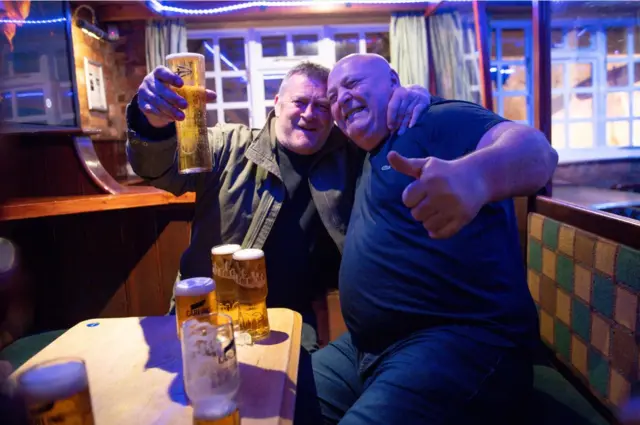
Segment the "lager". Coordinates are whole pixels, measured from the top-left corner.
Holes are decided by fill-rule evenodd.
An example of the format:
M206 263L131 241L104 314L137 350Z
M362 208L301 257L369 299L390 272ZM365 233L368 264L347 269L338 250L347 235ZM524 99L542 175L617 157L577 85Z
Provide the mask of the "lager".
M26 403L30 424L37 425L62 424L93 425L94 421L87 374L84 362L80 359L59 359L42 363L27 370L18 377L19 390Z
M201 400L194 407L194 416L193 425L240 425L240 418L239 411L234 401L228 400L217 402L214 400Z
M176 121L176 131L178 146L178 169L181 174L185 174L212 171L212 153L209 145L206 121L205 63L203 55L195 53L179 53L166 56L167 67L173 72L182 78L184 85L180 88L172 88L186 100L188 105L184 111L185 119L181 121Z
M217 311L217 303L215 290L216 286L214 281L211 278L199 277L182 280L177 283L175 289L176 317L178 335L181 339L181 328L183 323L189 318Z
M241 324L241 328L251 335L253 342L265 338L269 335L270 330L267 311L266 300L268 290L267 286L266 269L264 253L261 249L242 249L237 251L233 255L234 265L236 272L236 282L238 286L238 295Z
M239 324L238 288L235 279L235 274L232 257L233 253L241 249L241 246L236 244L218 245L212 249L211 253L213 268L213 277L216 283L216 289L218 305L218 312L226 314L230 316L235 324Z

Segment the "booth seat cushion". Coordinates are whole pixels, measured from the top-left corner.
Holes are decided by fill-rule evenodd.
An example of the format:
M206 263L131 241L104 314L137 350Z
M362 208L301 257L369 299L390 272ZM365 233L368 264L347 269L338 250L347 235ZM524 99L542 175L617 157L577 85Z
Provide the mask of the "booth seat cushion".
M609 423L580 393L571 383L564 378L560 372L551 366L537 364L534 368L534 388L532 400L532 420L527 422L533 425L608 425Z
M640 279L640 251L581 229L536 213L530 213L528 227L528 283L533 298L539 309L541 339L554 353L556 358L602 402L615 415L626 399L631 385L638 380L638 361L640 354L637 342L640 337L639 315Z
M0 353L0 360L9 361L15 370L65 332L65 330L55 330L26 337L19 339L3 349Z

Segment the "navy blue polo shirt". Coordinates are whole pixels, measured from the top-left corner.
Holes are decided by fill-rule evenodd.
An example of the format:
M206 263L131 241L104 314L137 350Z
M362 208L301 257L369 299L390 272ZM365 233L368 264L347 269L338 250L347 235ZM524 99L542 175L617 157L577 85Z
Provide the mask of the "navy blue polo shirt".
M431 326L464 325L452 327L482 341L503 346L527 346L536 340L538 326L537 313L527 286L513 203L511 199L492 203L483 207L475 219L454 236L447 239L431 239L421 222L416 221L402 201L402 192L414 179L398 172L389 166L387 155L392 149L406 157L421 158L431 156L446 160L454 160L474 151L482 136L493 126L506 120L472 102L450 101L435 98L434 102L422 116L418 124L401 136L393 136L367 155L357 191L344 249L339 282L342 310L347 327L357 348L366 352L379 353L390 345L412 333Z

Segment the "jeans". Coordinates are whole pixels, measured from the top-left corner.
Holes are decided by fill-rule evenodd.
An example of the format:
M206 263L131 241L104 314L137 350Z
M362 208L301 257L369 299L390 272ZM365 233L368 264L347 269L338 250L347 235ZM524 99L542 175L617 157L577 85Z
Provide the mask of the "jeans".
M393 345L378 356L360 352L354 346L348 333L312 355L313 378L317 394L317 406L309 408L307 414L296 413L295 425L333 424L350 425L389 425L398 424L459 425L468 424L497 425L513 423L513 418L522 416L523 409L527 409L533 380L531 356L527 350L492 346L466 336L474 329L463 326L431 328L417 333ZM310 390L299 387L298 394L308 396Z

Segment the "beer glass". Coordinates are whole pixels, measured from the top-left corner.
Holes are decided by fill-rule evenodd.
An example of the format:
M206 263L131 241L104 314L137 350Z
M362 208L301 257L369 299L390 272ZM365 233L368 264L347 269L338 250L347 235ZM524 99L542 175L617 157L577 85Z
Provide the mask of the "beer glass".
M81 425L94 425L94 420L87 373L83 359L66 357L43 362L29 368L18 376L18 389L26 404L30 423L37 424L70 423Z
M213 279L206 277L196 277L182 280L176 283L175 290L176 319L178 336L181 338L181 327L185 320L191 317L213 312L217 312L216 285Z
M267 292L267 288L266 265L263 251L259 249L242 249L234 252L233 256L238 293L240 316L242 329L251 335L253 341L258 341L265 338L269 335L270 331L266 302Z
M216 283L216 290L218 305L218 312L228 314L232 319L234 323L239 325L239 316L238 291L232 257L233 253L241 249L241 246L236 244L217 245L211 250L211 254L213 269L213 277Z
M235 399L240 384L240 380L232 319L228 315L215 313L191 317L182 324L182 338L181 342L185 391L194 409L194 424L202 425L207 424L239 424L239 414Z
M188 105L184 111L185 119L181 121L176 121L176 131L178 147L178 171L182 174L187 174L212 171L212 154L209 143L206 121L205 63L203 55L195 53L177 53L166 56L166 65L173 72L182 78L184 85L180 88L173 88L177 93L186 100Z

